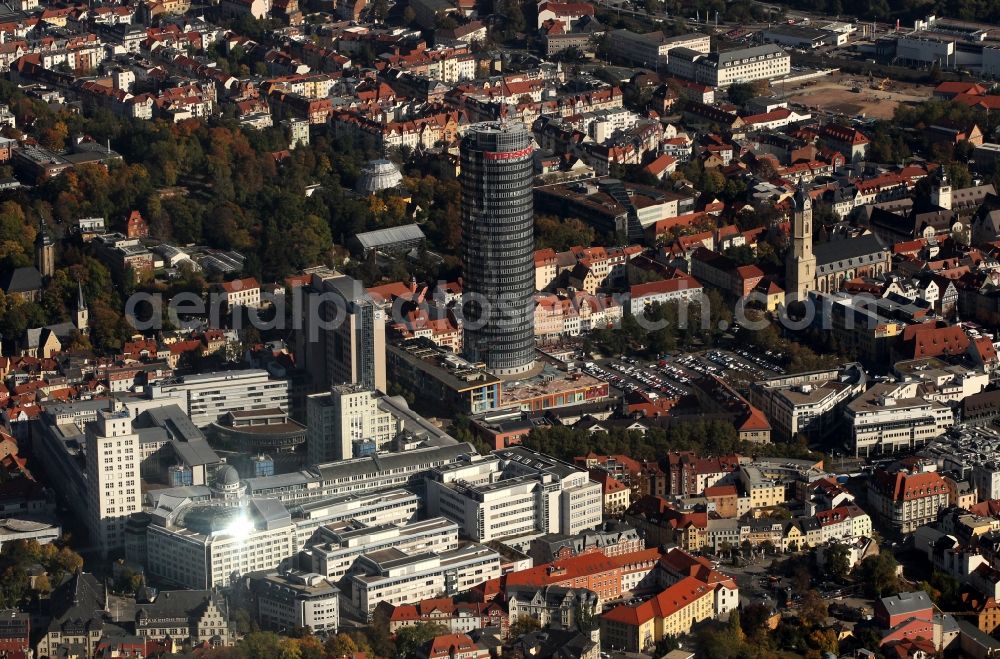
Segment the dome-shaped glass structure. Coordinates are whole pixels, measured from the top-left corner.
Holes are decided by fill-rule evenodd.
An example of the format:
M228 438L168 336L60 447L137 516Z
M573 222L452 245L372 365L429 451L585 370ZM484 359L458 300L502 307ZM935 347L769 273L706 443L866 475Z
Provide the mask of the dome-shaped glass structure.
M397 187L402 183L403 177L396 165L387 159L379 159L368 162L362 169L356 186L358 193L371 194L390 188Z

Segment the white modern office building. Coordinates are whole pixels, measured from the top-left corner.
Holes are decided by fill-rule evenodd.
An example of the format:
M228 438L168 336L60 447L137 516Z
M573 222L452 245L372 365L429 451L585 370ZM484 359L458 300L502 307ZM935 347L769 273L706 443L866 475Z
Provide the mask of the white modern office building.
M478 542L485 542L502 538L516 538L538 533L559 533L571 535L596 526L602 522L602 492L600 484L590 480L587 471L518 446L495 452L491 455L438 468L431 471L427 484L427 504L429 514L443 516L456 522L463 536Z
M414 449L401 453L393 453L317 465L292 473L248 479L247 484L249 494L259 497L273 497L285 502L302 501L341 495L367 493L409 486L422 488L424 480L424 473L431 469L477 455L475 448L469 443L455 444Z
M334 584L320 574L290 571L252 575L249 580L249 588L253 598L257 621L263 629L286 631L298 627L308 627L314 632L335 634L339 626L339 591Z
M324 266L306 270L311 282L301 290L304 295L302 306L302 330L296 332L295 354L301 356L302 365L308 370L313 382L321 388L339 384L358 384L373 390L386 391L385 313L378 302L368 295L361 282Z
M918 382L890 382L877 384L848 404L845 413L856 455L865 457L885 453L891 453L918 448L943 433L954 425L954 413L947 404L920 396L918 392Z
M157 508L153 510L146 537L147 569L150 576L161 581L192 589L204 589L227 586L240 576L253 572L277 569L283 561L292 557L296 549L296 528L287 509L277 500L246 498L246 489L232 466L220 470L212 487L212 497L208 500L178 499L169 495L159 497Z
M411 410L402 396L389 396L362 385L336 385L327 393L313 394L307 398L307 449L310 465L367 456L389 450L401 450L402 445L444 446L458 444L455 439L425 418Z
M451 595L468 590L481 583L501 576L500 554L482 545L471 544L461 548L440 553L430 552L411 554L395 549L386 549L364 554L355 561L345 581L350 591L344 599L344 606L350 606L356 615L370 616L378 604L383 601L393 605L411 603L435 597Z
M772 425L773 431L786 440L795 438L799 433L816 438L824 437L834 430L843 420L843 410L848 401L865 391L869 380L861 364L852 363L839 368L780 376L756 382L750 387L750 402L763 411Z
M393 524L367 525L353 520L324 525L318 529L307 547L300 555L300 564L310 566L312 571L336 581L345 576L353 563L362 554L392 548L413 555L429 552L441 553L458 548L458 526L452 521L438 517L426 520L397 525Z
M228 412L260 410L278 408L287 411L289 407L288 381L278 379L271 379L267 371L260 369L247 369L186 375L157 382L150 387L150 395L154 400L166 396L181 397L186 403L185 410L197 427L202 428L212 424Z
M105 553L123 547L126 521L131 514L141 509L141 479L166 483L168 467L184 473L189 483L204 483L207 470L218 464L219 459L200 432L191 424L172 396L155 401L125 395L109 400L91 400L49 405L35 426L33 448L37 457L45 466L49 483L88 529L91 544Z
M297 547L304 547L319 529L332 525L336 526L347 522L369 526L394 525L407 524L416 520L422 504L419 496L410 490L399 489L367 494L349 495L320 499L304 503L286 505L298 527L297 536Z
M397 422L389 412L381 410L378 403L379 397L374 391L361 385L346 384L333 386L329 392L311 395L307 399L307 450L309 463L316 464L358 457L380 451L392 440L399 428Z
M96 423L90 424L86 430L86 474L87 488L86 523L92 544L100 548L102 555L123 546L125 525L129 516L141 509L141 490L139 436L132 432L132 420L128 411L119 405L114 410L99 410Z
M146 495L153 508L147 524L135 518L130 525L126 556L131 562L148 565L150 572L181 583L212 582L251 570L270 570L295 563L295 555L315 538L330 538L330 529L361 528L366 526L391 528L412 523L416 520L420 506L419 496L407 490L396 490L364 495L350 495L286 505L275 499L248 497L245 484L238 479L231 467L220 469L213 487L187 487L157 490ZM189 553L205 552L205 558L193 557L198 566L186 565L185 569L196 570L201 576L183 575L184 581L170 573L171 567L185 560ZM253 549L253 557L244 565L228 554L229 544ZM226 489L237 494L235 500L219 496ZM225 487L220 484L222 480L231 481ZM229 573L219 570L228 565Z

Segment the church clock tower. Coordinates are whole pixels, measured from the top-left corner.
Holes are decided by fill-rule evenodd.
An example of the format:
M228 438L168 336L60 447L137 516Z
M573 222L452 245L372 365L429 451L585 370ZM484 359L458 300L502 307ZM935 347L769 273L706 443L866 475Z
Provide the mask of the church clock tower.
M816 276L816 259L813 253L813 244L812 225L813 221L812 204L804 183L802 179L794 197L794 206L791 251L786 264L786 296L795 296L788 301L805 301L809 291L815 290Z

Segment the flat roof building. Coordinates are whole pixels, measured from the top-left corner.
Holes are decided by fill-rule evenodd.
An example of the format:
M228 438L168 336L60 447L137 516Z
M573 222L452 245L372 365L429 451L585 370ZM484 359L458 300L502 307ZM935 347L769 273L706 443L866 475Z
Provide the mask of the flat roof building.
M411 391L422 401L435 402L446 410L470 414L477 414L499 409L501 396L501 379L489 372L481 365L473 363L435 344L425 336L387 345L387 362L394 381Z
M339 626L339 590L326 578L318 574L294 571L255 574L250 576L248 585L254 601L256 618L262 628L281 631L296 628L308 628L315 632L335 634Z
M430 514L444 516L458 523L463 536L481 542L504 538L515 538L547 533L560 533L572 535L599 525L602 519L603 503L601 485L590 479L587 471L519 446L498 450L486 457L446 466L432 470L427 482L427 505Z
M500 577L500 554L479 544L471 544L461 548L438 553L429 551L411 555L397 549L384 549L365 554L358 558L345 582L349 592L345 593L344 605L349 606L355 614L368 618L380 602L398 605L444 595L453 595L470 589L486 581Z
M672 51L668 69L671 74L703 84L715 87L727 87L735 82L744 83L764 79L768 80L788 75L791 69L790 56L779 46L772 44L706 54L687 48L677 48Z
M289 410L288 381L272 379L265 369L245 369L191 374L159 381L150 387L150 396L153 400L166 396L180 395L186 402L185 410L193 423L199 427L209 426L230 411L258 411L277 408L284 410Z
M710 39L708 35L697 33L669 36L658 30L650 33L639 34L626 29L608 31L608 46L610 54L618 60L622 60L656 70L666 70L671 49L685 48L706 54L710 52Z

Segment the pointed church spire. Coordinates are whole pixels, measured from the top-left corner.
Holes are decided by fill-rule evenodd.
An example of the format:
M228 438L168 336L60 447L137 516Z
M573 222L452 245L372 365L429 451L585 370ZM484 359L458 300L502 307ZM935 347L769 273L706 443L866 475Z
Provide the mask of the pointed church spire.
M82 334L87 334L89 331L89 312L84 294L82 288L82 283L78 281L78 294L75 313L76 317L76 329Z

